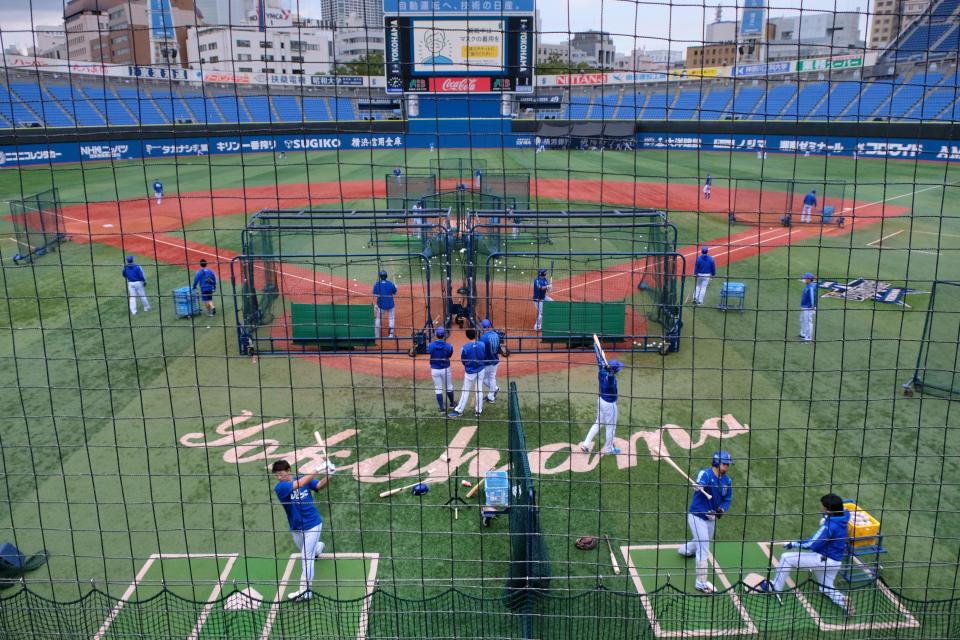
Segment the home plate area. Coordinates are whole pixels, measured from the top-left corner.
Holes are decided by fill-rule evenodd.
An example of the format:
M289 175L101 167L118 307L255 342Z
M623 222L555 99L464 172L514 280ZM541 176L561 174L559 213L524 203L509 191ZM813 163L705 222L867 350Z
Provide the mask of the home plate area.
M312 587L314 599L302 602L287 602L286 594L297 590L301 569L299 554L277 558L247 557L232 553L153 554L143 564L121 598L103 621L92 640L129 637L130 631L156 627L156 637L176 637L197 640L208 638L238 637L268 639L272 637L317 637L364 638L369 598L363 597L372 592L376 578L378 554L350 553L327 553L318 555ZM356 601L355 615L344 615L344 609L325 606L330 600Z
M712 547L710 562L711 580L717 590L715 595L704 595L695 590L695 561L677 554L679 544L633 545L621 547L632 582L640 595L656 637L737 636L789 631L798 633L807 628L818 633L835 633L848 637L870 637L870 632L885 629L906 629L920 626L915 616L881 582L872 582L847 591L856 606L856 615L848 617L831 601L821 593L808 572L794 572L780 598L754 592L750 587L774 572L782 549L782 543L758 542L716 542ZM836 586L844 590L848 585L839 577Z

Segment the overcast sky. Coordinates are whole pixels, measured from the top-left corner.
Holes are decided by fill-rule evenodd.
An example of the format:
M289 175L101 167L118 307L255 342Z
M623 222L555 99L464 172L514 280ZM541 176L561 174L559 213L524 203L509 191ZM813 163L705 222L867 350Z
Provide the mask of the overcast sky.
M627 53L634 48L660 49L671 48L679 50L703 40L704 25L714 20L718 4L722 6L724 20L734 20L737 6L742 6L744 0L635 0L540 0L537 5L541 15L544 42L564 42L567 32L600 29L614 34L618 50ZM32 29L40 25L55 25L61 23L64 0L0 0L0 39L4 48L11 43L29 47ZM857 11L865 15L872 0L768 0L771 16L811 14L832 11ZM319 16L321 0L288 0L294 9L305 16ZM864 17L861 37L865 39L866 21Z

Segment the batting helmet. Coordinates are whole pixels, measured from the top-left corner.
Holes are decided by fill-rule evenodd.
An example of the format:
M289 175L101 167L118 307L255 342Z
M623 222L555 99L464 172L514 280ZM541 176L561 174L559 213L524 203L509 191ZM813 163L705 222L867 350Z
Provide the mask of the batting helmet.
M608 364L610 369L615 373L620 371L624 367L624 363L618 360L611 360Z
M421 496L429 492L429 485L421 482L413 486L411 490L412 495L417 496Z
M543 276L547 274L547 269L543 268L542 268L538 270L539 275Z
M379 277L384 280L387 279L388 275L387 271L382 269L379 272Z
M438 338L442 338L446 336L446 332L444 328L442 327L438 327L435 331L435 336Z
M488 329L492 327L492 324L490 320L485 318L481 322L481 327L485 329Z
M709 248L707 246L703 246L701 250L702 254L706 254L709 252Z
M129 263L133 263L134 261L134 256L130 255L128 255L126 259L127 262Z
M732 465L733 463L731 455L727 451L723 450L719 450L713 454L711 465L716 467L722 464Z

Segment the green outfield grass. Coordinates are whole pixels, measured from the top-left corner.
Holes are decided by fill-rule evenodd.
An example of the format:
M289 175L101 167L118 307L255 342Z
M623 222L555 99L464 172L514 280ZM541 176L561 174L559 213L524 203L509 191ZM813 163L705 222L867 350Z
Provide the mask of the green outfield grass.
M180 267L143 262L156 312L129 317L120 272L124 252L106 245L70 242L29 266L13 267L12 225L0 220L0 285L4 294L0 319L0 387L4 388L0 430L2 485L0 528L26 552L47 548L50 564L29 576L29 586L40 594L76 598L93 578L113 595L123 595L143 561L154 553L234 553L257 558L287 558L294 550L265 461L313 444L313 432L359 431L330 450L342 451L341 466L396 450L416 451L423 465L435 460L461 430L477 422L439 418L429 378L416 384L347 371L303 358L239 356L229 283L221 287L216 318L176 319L169 293L193 277ZM750 430L722 442L735 458L733 508L718 528L717 541L783 540L813 533L819 496L831 490L856 501L881 520L887 548L884 576L896 589L918 599L956 596L960 502L952 485L960 419L947 400L928 396L903 397L899 386L913 375L928 297L923 293L908 294L909 307L823 299L817 316L817 343L805 346L796 340L802 273L843 281L865 276L930 291L930 281L960 273L959 169L947 165L771 155L762 165L750 154L641 152L596 154L497 150L470 153L508 171L530 171L543 178L697 182L709 171L718 187L731 177L849 181L847 197L909 206L913 213L767 252L722 268L702 307L684 307L682 351L664 358L655 354L624 355L618 436L625 438L669 424L686 430L696 445L704 422L727 415ZM499 594L509 558L507 518L482 529L475 506L454 513L443 507L455 484L439 483L424 497L377 498L386 485L359 482L344 474L319 496L327 552L377 552L379 584L408 598L434 594L453 584L473 593ZM637 458L604 458L591 470L568 470L569 449L551 454L536 484L557 588L588 589L601 574L609 589L637 592L629 576L612 577L606 551L583 554L571 546L576 535L608 533L618 545L666 544L683 540L689 486L671 467L653 461L640 440ZM355 180L380 181L395 165L411 172L429 166L427 152L400 150L295 156L235 156L0 171L0 201L57 186L65 203L144 198L154 177L164 181L168 194L231 188ZM538 356L520 353L500 367L500 387L517 380L529 447L579 442L595 417L596 369L589 366L512 377L511 367ZM236 253L245 214L194 222L172 235ZM745 230L718 216L671 210L683 247ZM506 402L489 406L465 447L498 449L506 463ZM691 473L708 464L716 438L687 451L669 437L665 441L675 460ZM716 310L722 276L747 284L745 313ZM281 421L230 443L222 423L247 411L252 415L234 429ZM585 238L556 245L570 251L595 242ZM356 200L349 208L383 207L379 202ZM570 206L551 198L543 208ZM389 468L411 462L401 454Z

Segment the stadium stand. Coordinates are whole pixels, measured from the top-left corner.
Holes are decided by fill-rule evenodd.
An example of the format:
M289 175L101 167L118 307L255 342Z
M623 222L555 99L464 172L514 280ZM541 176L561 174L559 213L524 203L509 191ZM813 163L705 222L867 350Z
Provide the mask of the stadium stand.
M670 119L679 120L688 120L698 117L698 109L701 97L701 93L699 87L691 90L687 89L682 90L679 95L669 114Z
M702 102L701 109L701 119L723 119L728 107L731 102L733 96L733 92L731 88L719 86L711 89ZM707 82L702 87L707 88Z
M70 85L51 84L46 87L47 91L74 120L77 126L106 126L106 120L80 92Z
M739 89L735 95L732 107L732 114L735 119L746 118L753 113L762 98L764 91L763 87L746 86Z

